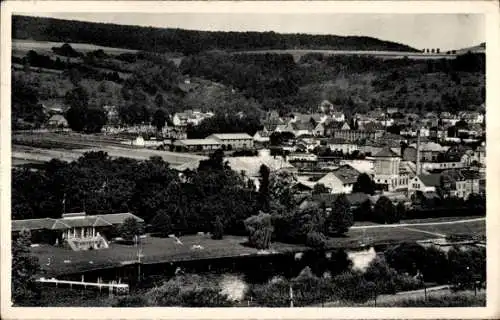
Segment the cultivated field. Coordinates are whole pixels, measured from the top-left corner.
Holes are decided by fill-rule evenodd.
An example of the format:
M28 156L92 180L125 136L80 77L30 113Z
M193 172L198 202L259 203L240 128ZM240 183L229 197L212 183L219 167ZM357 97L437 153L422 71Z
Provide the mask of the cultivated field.
M13 52L25 54L30 50L34 50L40 54L52 53L51 47L61 47L65 42L54 42L38 41L28 40L12 39L12 48ZM69 43L75 51L86 52L93 51L101 49L107 53L113 54L130 53L134 53L138 51L136 50L120 48L107 47L84 43Z
M87 135L72 133L41 133L35 134L23 133L21 134L13 134L12 139L12 159L18 161L48 162L52 159L59 159L65 161L72 161L77 159L82 156L85 152L94 151L102 151L107 152L109 156L113 158L122 157L140 160L146 160L154 156L159 156L167 162L174 166L193 161L205 159L207 157L184 153L180 153L135 147L129 144L124 144L127 140L101 135Z
M232 54L265 54L269 53L290 54L294 57L295 62L298 62L304 55L314 53L319 53L326 56L337 55L350 56L348 55L367 56L372 56L387 59L400 59L406 57L410 59L422 59L426 60L431 59L454 59L457 55L443 53L437 54L414 52L390 51L374 51L352 50L331 50L297 49L286 49L284 50L263 50L241 51L235 52Z

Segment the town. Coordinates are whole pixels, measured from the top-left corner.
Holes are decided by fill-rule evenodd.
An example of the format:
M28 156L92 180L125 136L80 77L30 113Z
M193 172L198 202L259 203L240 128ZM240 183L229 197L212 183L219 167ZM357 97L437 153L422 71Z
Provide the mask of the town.
M48 19L18 16L18 38L13 46L12 75L12 193L11 221L13 265L12 289L14 305L134 307L155 306L207 307L484 306L486 298L486 163L485 44L447 50L437 48L418 50L396 43L386 43L376 39L359 45L364 54L344 53L345 45L334 54L322 53L324 39L312 36L307 48L313 50L297 58L280 48L266 47L269 52L246 52L242 44L220 48L219 33L201 35L196 31L181 30L187 38L209 37L205 51L172 35L170 53L162 56L146 46L140 50L111 48L113 39L96 38L99 49L78 43L54 42L47 48L30 25ZM91 35L96 27L126 39L125 27L53 19L51 23L72 29L78 24ZM278 35L283 43L307 43L300 35ZM244 35L257 42L272 34ZM150 30L129 26L134 42L137 32ZM35 34L33 43L22 34Z

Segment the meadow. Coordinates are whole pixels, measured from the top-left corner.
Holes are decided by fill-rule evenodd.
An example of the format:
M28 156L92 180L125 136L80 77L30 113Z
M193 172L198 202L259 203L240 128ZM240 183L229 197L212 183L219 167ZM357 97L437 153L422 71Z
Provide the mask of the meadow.
M24 55L30 50L34 50L41 54L45 54L52 53L51 47L61 47L65 42L60 42L38 41L29 40L13 39L12 42L12 47L13 53L19 53ZM102 46L86 43L69 43L75 50L83 52L88 52L97 50L101 49L107 53L113 54L130 53L134 53L138 51L136 50L121 48L117 48Z
M177 243L175 239L168 238L147 237L141 241L142 263L156 263L239 256L262 254L258 250L245 245L247 238L240 236L226 236L221 240L214 240L206 235L187 235L180 238L181 243ZM80 272L121 265L136 262L138 250L137 246L111 243L109 249L77 252L48 245L42 245L32 248L33 254L38 257L43 269L50 275ZM351 229L345 237L330 238L328 242L328 248L336 248L355 249L375 245L395 244L403 242L433 239L438 238L434 235L419 231L415 228L410 230L405 227L394 227L388 228L381 225L379 228ZM467 229L472 235L484 230L485 221L468 223L460 223L434 226L437 232L451 234L464 230L463 225L468 225ZM304 246L274 242L266 253L301 252L308 249ZM50 257L50 264L46 264ZM65 264L64 260L71 261ZM425 227L419 226L418 229Z

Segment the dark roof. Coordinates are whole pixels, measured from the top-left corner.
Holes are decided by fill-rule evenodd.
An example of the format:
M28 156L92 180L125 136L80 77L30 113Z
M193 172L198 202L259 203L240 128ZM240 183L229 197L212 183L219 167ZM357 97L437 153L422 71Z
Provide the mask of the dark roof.
M294 130L313 130L314 128L314 127L311 122L295 122L297 123L293 123L292 126Z
M325 127L333 129L340 129L344 126L345 122L332 121L328 123L325 126Z
M419 175L418 178L427 186L439 186L440 184L440 174L430 174L428 175Z
M325 203L326 206L331 206L340 195L340 194L321 193L323 194L316 194L312 195L312 200L317 203ZM369 199L368 195L364 193L352 193L348 194L344 194L351 205L359 205Z
M73 214L64 214L65 218L57 219L48 218L38 219L12 220L11 224L12 231L20 231L24 229L31 230L40 230L44 229L51 230L63 230L74 227L96 226L95 227L116 225L117 224L121 224L128 218L133 218L140 222L145 221L131 213L119 213L115 214L93 215L86 216L84 213L75 213Z
M34 230L49 229L53 226L56 221L55 219L47 218L43 218L41 219L34 219L16 220L12 220L11 227L11 231L20 231L24 229L30 230Z
M399 155L393 151L388 147L387 146L373 156L375 157L399 157Z
M369 131L371 131L384 130L384 126L381 124L377 122L368 122L370 123L366 123L359 126L360 128L360 130Z
M480 175L477 171L464 169L461 170L457 169L453 169L449 170L446 170L442 172L443 175L447 175L448 176L452 179L456 181L461 181L475 179L480 179Z
M333 171L333 174L342 181L342 183L350 184L354 184L360 174L361 173L349 165L345 165L340 167Z
M144 220L138 217L131 213L117 213L113 214L109 214L99 215L99 217L112 224L121 224L128 218L133 218L137 220L139 222L143 222Z

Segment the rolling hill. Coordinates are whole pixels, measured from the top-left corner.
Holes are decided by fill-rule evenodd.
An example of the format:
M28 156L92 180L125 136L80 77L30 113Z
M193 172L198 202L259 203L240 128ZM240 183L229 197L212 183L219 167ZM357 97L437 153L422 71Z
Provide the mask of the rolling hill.
M155 52L179 52L186 54L215 49L231 51L261 49L313 49L346 50L396 51L416 52L418 50L402 44L369 37L349 36L297 34L281 34L273 32L214 32L164 28L145 27L75 21L39 17L13 16L12 21L13 39L77 43L85 43L109 47Z
M469 52L472 53L482 53L484 54L486 50L486 43L484 43L478 44L480 45L464 48L457 50L457 54L465 54Z

